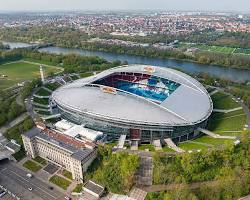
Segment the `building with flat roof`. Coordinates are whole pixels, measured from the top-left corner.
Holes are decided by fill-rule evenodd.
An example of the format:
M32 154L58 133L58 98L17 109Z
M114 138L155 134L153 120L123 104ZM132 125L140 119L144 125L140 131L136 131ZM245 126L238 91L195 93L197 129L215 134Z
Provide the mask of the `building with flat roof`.
M35 127L22 136L24 147L28 155L33 158L39 156L71 172L73 179L79 180L83 181L83 174L87 169L88 167L96 157L97 153L97 149L95 148L91 149L87 148L83 145L79 147L79 143L75 143L75 141L63 136L58 136L61 134L48 130L42 130Z
M64 119L55 123L54 125L56 129L64 134L77 139L82 140L93 142L95 142L103 137L103 133L99 131L97 131L83 127L82 125L77 125L70 122Z
M199 134L196 128L205 128L213 109L213 103L208 93L201 83L186 74L173 69L153 66L139 65L128 65L114 68L107 70L93 76L81 79L60 87L52 93L52 99L56 104L63 118L88 128L102 132L110 137L117 138L125 134L127 139L142 142L148 142L152 143L154 140L170 138L176 143L194 138Z

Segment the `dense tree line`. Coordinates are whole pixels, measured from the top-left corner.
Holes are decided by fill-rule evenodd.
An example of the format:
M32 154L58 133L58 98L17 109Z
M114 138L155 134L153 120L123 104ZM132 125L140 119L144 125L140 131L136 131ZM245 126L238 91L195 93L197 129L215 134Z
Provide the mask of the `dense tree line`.
M110 191L114 193L128 193L134 184L135 174L139 166L139 158L136 154L121 153L117 153L113 154L111 148L107 146L99 146L99 153L98 157L94 162L89 168L87 174L86 179L92 179L105 186Z
M15 98L10 98L6 99L0 99L0 126L5 124L5 123L14 119L18 116L23 112L25 111L24 107L18 105Z
M234 67L239 68L246 69L250 70L250 56L246 55L227 54L219 53L204 51L200 51L194 54L194 60L202 64L210 64L228 67Z

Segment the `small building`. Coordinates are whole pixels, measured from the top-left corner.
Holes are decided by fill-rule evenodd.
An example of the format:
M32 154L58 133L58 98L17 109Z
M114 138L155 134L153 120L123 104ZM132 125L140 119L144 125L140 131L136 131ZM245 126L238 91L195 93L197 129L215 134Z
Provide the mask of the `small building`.
M12 140L5 145L6 149L7 149L13 153L15 153L19 151L21 147L22 146L17 143L16 142L15 140Z
M80 140L84 141L95 142L103 137L103 132L99 131L97 131L83 127L84 126L74 124L64 119L60 121L59 120L56 124L55 122L55 128L59 131L60 131L64 134L77 139Z
M83 187L83 190L88 193L98 198L100 198L103 194L105 190L106 189L102 186L90 180L88 181L87 181Z

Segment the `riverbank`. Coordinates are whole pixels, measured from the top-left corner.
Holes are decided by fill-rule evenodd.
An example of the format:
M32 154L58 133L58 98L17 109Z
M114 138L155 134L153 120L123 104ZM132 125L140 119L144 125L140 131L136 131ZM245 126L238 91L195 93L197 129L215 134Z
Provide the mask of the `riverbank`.
M52 47L72 49L77 49L87 51L98 52L102 52L114 54L126 55L143 57L148 58L161 59L188 62L197 63L196 64L212 66L214 65L219 67L237 69L249 70L250 72L250 56L244 55L237 55L225 54L213 52L199 50L197 53L189 54L176 50L158 50L154 48L149 47L137 48L139 47L134 48L134 47L129 48L120 46L104 46L96 44L90 45L92 44L85 44L85 46L83 45L75 47L64 46L56 45ZM11 49L16 48L22 48L22 47L26 48L33 45L31 43L27 43L16 41L8 42L2 41L3 43L9 45ZM249 62L244 61L245 65L239 65L229 64L234 60L244 60L249 57ZM228 64L222 64L226 62Z
M190 62L190 60L183 60L155 58L150 57L131 55L127 54L107 53L109 52L92 51L76 48L69 48L57 47L53 46L53 47L42 48L38 51L53 54L65 54L63 55L71 54L75 54L85 56L97 56L111 62L114 61L119 60L122 62L127 62L130 64L143 64L147 65L167 67L174 68L187 73L206 73L212 76L216 77L230 80L236 82L241 82L250 81L250 70L241 69L237 68L230 68L213 65L200 64L197 62ZM15 48L21 48L19 43L7 42Z
M149 65L166 67L175 68L184 71L188 73L207 73L213 76L239 82L250 81L250 70L247 70L235 68L230 68L222 67L214 65L207 65L181 60L172 59L168 59L152 58L148 57L125 54L110 53L97 51L92 51L76 48L49 47L45 48L39 49L40 52L52 53L65 55L70 54L76 54L84 56L97 56L105 59L111 61L119 60L123 62L127 61L130 64L142 64Z

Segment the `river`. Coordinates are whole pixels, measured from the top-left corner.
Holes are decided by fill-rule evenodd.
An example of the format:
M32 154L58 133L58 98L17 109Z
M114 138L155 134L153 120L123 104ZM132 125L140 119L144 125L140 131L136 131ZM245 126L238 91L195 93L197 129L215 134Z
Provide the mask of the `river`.
M117 60L126 61L130 64L142 64L158 66L174 68L177 68L190 73L199 72L203 72L222 78L226 78L235 81L250 81L250 70L246 70L233 68L226 68L213 65L207 65L190 62L171 59L150 58L148 57L138 56L123 54L110 53L94 51L90 51L81 49L70 48L52 47L47 47L39 49L40 52L44 52L60 54L68 54L75 53L80 55L89 56L98 56L103 58L109 61ZM19 43L11 43L7 43L17 48ZM22 48L24 43L22 43Z

